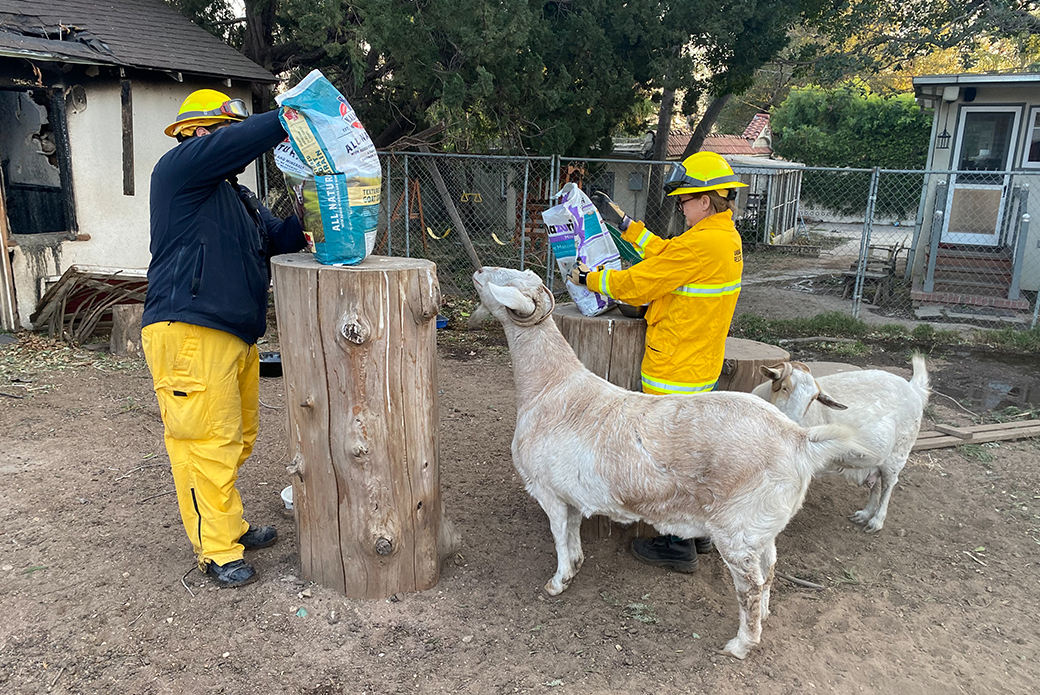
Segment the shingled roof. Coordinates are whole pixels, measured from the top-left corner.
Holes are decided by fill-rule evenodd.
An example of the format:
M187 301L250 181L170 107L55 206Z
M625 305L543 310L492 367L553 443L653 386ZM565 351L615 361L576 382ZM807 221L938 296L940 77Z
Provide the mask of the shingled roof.
M183 16L161 0L0 0L0 56L15 56L45 61L112 65L269 83L277 81L273 75Z

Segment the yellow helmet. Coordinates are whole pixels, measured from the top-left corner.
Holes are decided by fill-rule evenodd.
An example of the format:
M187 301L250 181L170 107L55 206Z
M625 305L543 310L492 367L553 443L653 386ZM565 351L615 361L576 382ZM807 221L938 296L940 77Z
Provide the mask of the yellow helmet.
M714 190L721 191L748 186L742 183L726 160L719 154L703 150L687 157L681 165L674 164L664 184L664 189L669 196L695 193Z
M213 125L225 121L237 122L246 118L249 114L244 101L240 99L232 99L224 93L210 89L203 89L190 93L180 107L176 121L163 130L169 137L175 137L180 133L191 135L196 127Z

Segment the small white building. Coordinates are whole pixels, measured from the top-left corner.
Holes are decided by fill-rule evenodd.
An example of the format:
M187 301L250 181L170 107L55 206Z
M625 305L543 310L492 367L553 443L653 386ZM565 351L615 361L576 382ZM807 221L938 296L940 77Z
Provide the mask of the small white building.
M1040 79L1040 74L961 74L920 76L913 79L915 97L923 107L935 109L922 202L919 233L914 244L912 300L921 303L974 306L1010 310L1027 310L1031 304L1022 292L1040 290Z
M182 100L195 89L213 88L250 102L252 83L275 83L274 76L158 0L0 0L0 198L4 208L0 223L0 329L25 327L47 285L73 264L143 270L149 263L149 180L155 162L177 142L162 131L175 117Z

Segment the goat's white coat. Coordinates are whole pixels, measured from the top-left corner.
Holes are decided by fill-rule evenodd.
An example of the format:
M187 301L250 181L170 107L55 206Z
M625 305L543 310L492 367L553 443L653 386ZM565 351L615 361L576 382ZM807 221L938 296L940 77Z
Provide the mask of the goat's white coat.
M647 521L660 531L686 538L710 536L732 574L740 606L740 628L723 651L741 659L760 640L761 620L769 616L768 603L776 555L774 539L800 507L812 475L836 459L863 452L849 429L836 424L804 430L769 404L750 394L718 393L678 396L658 396L632 392L613 385L585 369L550 317L553 299L533 272L484 267L473 275L482 303L473 320L493 314L505 328L513 362L518 411L512 450L513 462L527 488L548 515L558 557L557 571L544 587L552 596L564 591L584 561L579 535L582 516L602 514L620 522Z
M924 358L917 353L912 357L913 375L909 382L884 370L865 370L839 373L815 378L802 363L790 363L793 368L785 370L783 364L761 370L770 380L754 388L753 393L771 402L795 421L807 427L831 423L843 424L857 429L860 438L874 453L865 460L857 459L852 467L839 463L835 471L856 484L869 486L870 490L866 506L849 517L853 522L864 524L864 530L869 533L880 531L886 519L890 498L918 435L924 409L929 397L928 376ZM821 395L827 397L845 406L844 410L834 409L821 402Z

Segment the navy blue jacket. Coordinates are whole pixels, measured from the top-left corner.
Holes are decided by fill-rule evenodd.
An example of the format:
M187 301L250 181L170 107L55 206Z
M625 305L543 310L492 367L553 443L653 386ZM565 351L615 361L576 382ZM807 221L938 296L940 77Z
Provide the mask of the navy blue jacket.
M188 138L163 156L152 171L150 197L150 259L143 325L166 321L183 322L225 331L252 345L265 332L269 281L269 257L301 250L306 244L298 218L293 214L283 221L275 217L248 189L233 182L238 171L286 138L275 110L217 130L205 136Z

